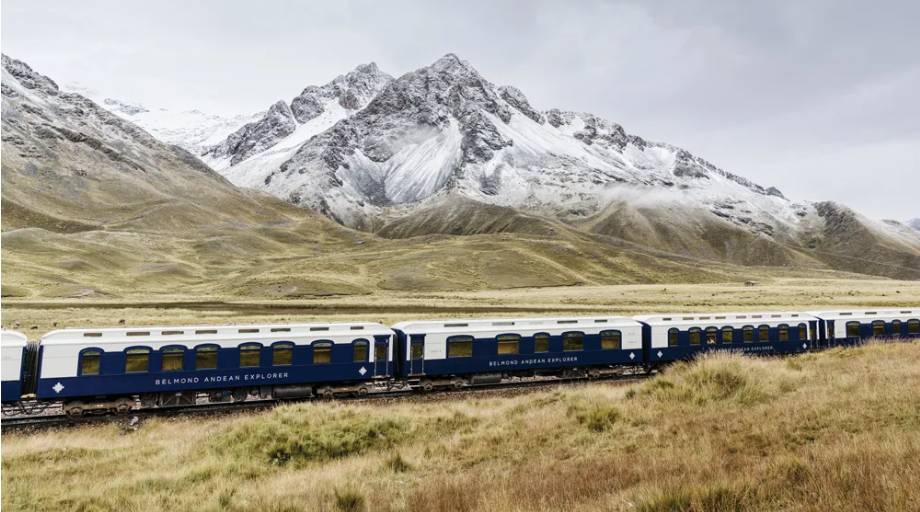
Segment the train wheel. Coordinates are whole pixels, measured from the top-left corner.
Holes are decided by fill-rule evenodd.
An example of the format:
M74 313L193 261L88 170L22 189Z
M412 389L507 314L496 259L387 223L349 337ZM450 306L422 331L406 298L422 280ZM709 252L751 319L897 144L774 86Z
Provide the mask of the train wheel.
M334 398L334 391L330 386L326 386L317 390L317 393L320 398L326 399L330 399Z
M82 416L84 412L84 410L82 402L72 402L64 405L64 412L69 416L75 417Z
M357 395L363 397L368 395L369 393L369 388L366 386L362 386L357 389Z
M421 389L425 392L429 392L433 391L434 387L434 385L432 381L428 380L424 380L419 384L421 385Z

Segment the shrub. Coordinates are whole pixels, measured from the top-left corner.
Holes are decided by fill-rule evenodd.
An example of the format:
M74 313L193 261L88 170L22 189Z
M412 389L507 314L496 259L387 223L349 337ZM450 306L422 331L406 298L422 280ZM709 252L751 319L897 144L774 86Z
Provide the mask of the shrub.
M620 411L613 406L605 403L599 402L590 403L581 400L570 405L567 411L568 415L574 417L578 423L585 426L590 430L596 432L603 432L612 428L621 417Z
M256 454L265 462L278 465L302 464L314 461L345 457L374 449L391 447L405 438L408 432L408 422L401 418L378 418L359 413L354 409L338 409L331 411L312 406L279 407L266 416L254 418L215 438L211 445L213 450L245 460Z
M338 512L360 512L366 510L365 500L364 496L352 489L347 489L343 490L335 490L335 507Z

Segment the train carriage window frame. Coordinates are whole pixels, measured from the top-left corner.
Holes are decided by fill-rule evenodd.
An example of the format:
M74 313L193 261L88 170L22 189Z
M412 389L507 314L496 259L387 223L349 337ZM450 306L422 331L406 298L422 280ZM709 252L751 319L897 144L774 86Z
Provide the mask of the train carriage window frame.
M721 329L721 342L724 344L730 344L734 342L734 328L730 326L726 326Z
M692 346L700 346L702 342L702 329L698 327L691 327L688 331L689 344Z
M152 350L148 347L129 347L124 350L124 373L129 374L148 373L150 369L150 357Z
M719 337L719 328L712 326L706 328L704 332L705 336L706 344L709 345L714 345L718 343Z
M195 370L216 370L218 367L218 356L220 347L215 344L208 344L204 345L199 345L194 348L195 356ZM209 362L213 359L213 363Z
M281 342L276 342L271 345L272 353L272 366L289 366L293 365L294 351L295 343L288 341L279 341Z
M675 347L679 346L679 334L680 332L678 328L670 328L667 333L668 337L668 347Z
M789 325L785 324L781 324L777 327L778 333L778 342L786 342L790 341L790 330Z
M516 355L520 353L520 348L521 336L517 334L512 334L503 334L496 336L496 345L497 355Z
M239 358L238 362L240 368L248 368L261 366L261 355L263 346L260 343L251 342L238 345Z
M770 342L770 326L766 324L762 324L757 327L757 342Z
M744 343L752 343L756 341L756 331L754 325L747 325L742 328L742 337Z
M185 366L184 362L185 358L186 346L165 346L159 350L160 354L160 372L183 371ZM176 361L178 361L178 367L173 367ZM169 367L167 367L167 361L169 361Z
M81 376L99 376L101 373L101 362L103 351L102 349L94 347L82 349L79 354L78 375Z
M808 327L806 323L801 323L797 325L798 333L798 341L806 341L808 338Z
M536 333L533 335L534 345L534 353L545 353L550 352L551 336L549 333Z
M907 331L908 335L920 335L920 319L909 319L907 322Z
M874 337L885 336L887 333L887 328L886 323L882 320L873 321L871 325L873 334Z
M604 330L599 333L600 336L601 350L622 350L622 332L619 330Z
M861 325L859 321L851 321L845 323L846 335L847 338L856 338L860 337L860 333Z
M332 363L334 341L328 340L318 340L311 343L311 363L314 365L327 365Z
M360 338L352 341L352 350L353 354L352 361L354 363L368 363L370 342L364 338Z
M900 337L902 328L902 322L897 319L891 321L891 337Z
M474 337L469 335L459 335L448 337L445 342L446 346L447 359L466 358L471 358L473 355L473 351Z
M562 333L563 349L564 352L577 352L584 351L584 347L585 333L580 331L570 331Z

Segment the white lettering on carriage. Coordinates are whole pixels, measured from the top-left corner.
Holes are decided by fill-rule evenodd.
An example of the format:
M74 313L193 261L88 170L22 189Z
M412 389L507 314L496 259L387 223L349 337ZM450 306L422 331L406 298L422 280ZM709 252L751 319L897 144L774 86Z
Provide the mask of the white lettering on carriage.
M240 375L221 375L201 377L184 377L164 378L154 379L154 386L165 386L195 384L204 383L208 384L215 383L219 383L252 382L285 379L289 376L288 372L267 372L265 373L248 373Z
M578 361L578 356L566 356L564 357L546 357L515 360L502 360L490 361L488 366L491 367L514 366L527 365L548 364L569 363Z

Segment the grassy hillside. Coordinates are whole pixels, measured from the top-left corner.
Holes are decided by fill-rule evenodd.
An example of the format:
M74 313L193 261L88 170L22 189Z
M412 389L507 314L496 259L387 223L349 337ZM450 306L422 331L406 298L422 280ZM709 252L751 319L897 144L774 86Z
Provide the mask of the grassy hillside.
M3 506L5 510L417 510L421 511L638 510L915 510L920 500L920 343L867 346L784 359L756 360L724 355L673 367L652 380L633 385L591 384L523 394L454 395L444 399L385 402L294 404L258 414L204 419L149 420L135 431L111 425L3 437Z

